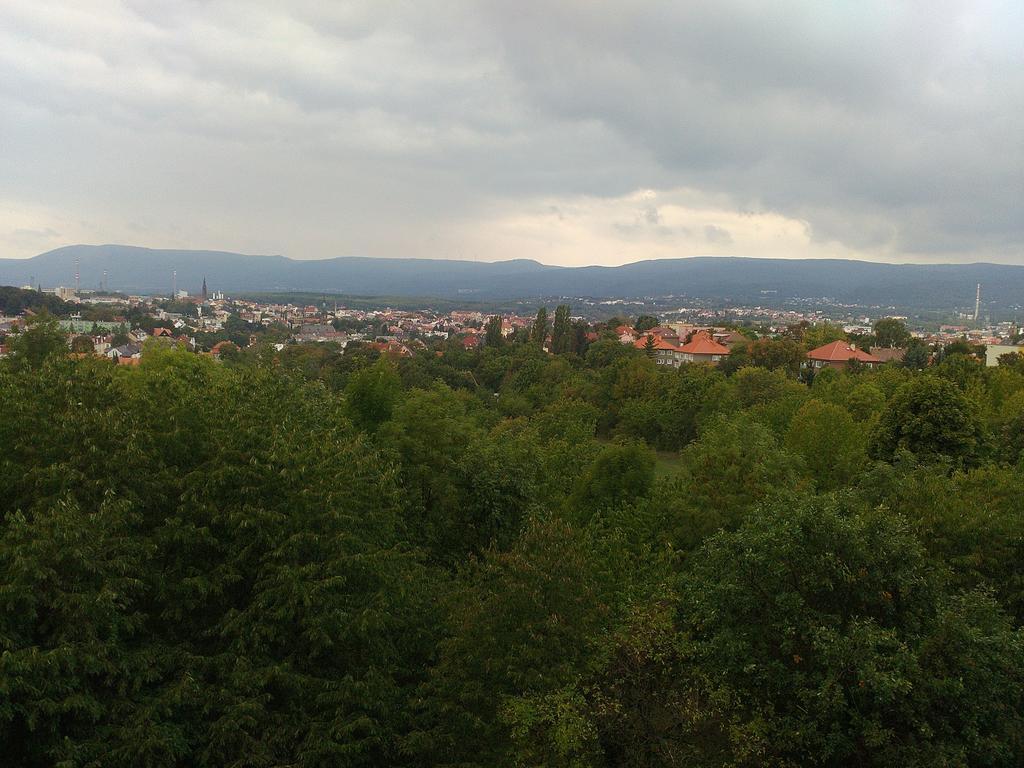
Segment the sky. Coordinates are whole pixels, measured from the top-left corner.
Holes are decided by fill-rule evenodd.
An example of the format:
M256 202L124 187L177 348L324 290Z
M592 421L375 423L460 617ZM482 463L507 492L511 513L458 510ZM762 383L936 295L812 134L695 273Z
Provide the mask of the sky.
M306 0L4 0L0 5L0 257L27 257L71 243L119 243L167 248L203 248L307 258L358 256L495 260L528 257L551 265L620 264L643 259L703 255L864 259L884 262L1024 262L1024 2L975 0L612 2L546 0L370 2Z

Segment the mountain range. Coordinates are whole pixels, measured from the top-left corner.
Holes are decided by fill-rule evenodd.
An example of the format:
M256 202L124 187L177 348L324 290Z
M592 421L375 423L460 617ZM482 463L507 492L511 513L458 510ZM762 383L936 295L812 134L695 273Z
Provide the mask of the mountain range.
M976 284L981 283L985 306L1003 308L1024 304L1024 266L981 263L932 265L879 263L849 260L799 260L732 257L696 257L642 261L615 267L562 267L545 265L526 259L489 263L450 260L343 257L321 260L298 260L284 257L197 250L163 250L121 245L68 245L28 259L0 259L0 285L74 286L77 267L82 288L98 288L105 277L108 290L144 293L168 293L173 285L195 294L205 279L210 289L229 293L298 291L364 295L411 296L483 300L546 297L634 297L676 296L768 305L794 298L828 298L842 303L935 309L972 306Z

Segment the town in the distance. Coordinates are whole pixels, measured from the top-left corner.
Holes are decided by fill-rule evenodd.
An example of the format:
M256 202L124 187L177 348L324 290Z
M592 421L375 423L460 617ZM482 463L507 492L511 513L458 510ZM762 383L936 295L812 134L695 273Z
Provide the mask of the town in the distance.
M136 365L154 345L173 345L220 360L260 350L296 355L317 347L317 354L365 354L402 358L429 351L469 350L533 339L549 352L583 354L590 344L607 337L643 350L659 365L677 367L685 363L703 363L735 369L746 364L764 364L764 357L781 359L783 366L809 380L820 367L846 368L894 363L922 369L953 351L975 355L989 366L997 366L1002 356L1024 353L1024 333L1013 314L996 320L981 314L981 285L977 286L976 305L949 312L908 314L906 308L853 306L826 298L796 299L774 306L725 305L693 298L685 307L677 297L614 298L554 297L490 304L437 299L397 299L304 293L227 295L204 280L198 291L175 290L164 295L137 295L72 287L0 286L0 357L8 354L17 334L34 322L49 321L62 331L72 354L102 356L120 365Z

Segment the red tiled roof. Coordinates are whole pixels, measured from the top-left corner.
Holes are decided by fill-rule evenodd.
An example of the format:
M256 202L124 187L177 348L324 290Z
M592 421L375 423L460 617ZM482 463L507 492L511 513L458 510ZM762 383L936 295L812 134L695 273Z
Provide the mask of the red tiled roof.
M218 356L226 349L238 349L238 346L233 342L229 340L226 340L215 343L211 349L211 355Z
M716 342L712 339L702 332L696 332L689 342L681 347L679 351L690 354L711 355L728 355L730 352L729 348Z
M678 338L678 335L674 329L666 326L657 326L646 331L643 335L650 334L654 335L657 337L666 336L676 338Z
M674 351L679 348L664 339L654 334L645 334L634 342L633 346L639 349L647 349L647 339L652 337L654 349L659 350L667 350Z
M877 363L881 362L878 358L852 346L848 342L835 341L807 352L808 359L832 362L845 362L851 360L867 363Z

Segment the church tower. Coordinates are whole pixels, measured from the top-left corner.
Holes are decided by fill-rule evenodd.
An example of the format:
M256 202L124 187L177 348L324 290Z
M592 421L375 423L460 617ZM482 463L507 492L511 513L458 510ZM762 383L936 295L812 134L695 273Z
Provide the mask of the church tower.
M205 275L204 276L202 286L202 299L205 303L208 299L208 292L206 280Z

